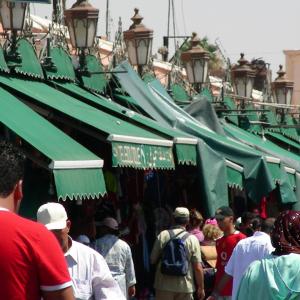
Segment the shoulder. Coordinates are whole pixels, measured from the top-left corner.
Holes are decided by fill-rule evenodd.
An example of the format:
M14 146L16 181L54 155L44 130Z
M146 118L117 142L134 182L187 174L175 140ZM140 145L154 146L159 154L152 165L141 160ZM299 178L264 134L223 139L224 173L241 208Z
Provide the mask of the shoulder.
M235 232L235 233L230 236L232 240L233 239L237 241L239 241L247 238L248 237L244 234L238 231Z
M37 241L41 242L42 241L49 242L52 240L56 240L54 236L44 225L16 215L14 214L15 216L13 220L15 226L18 226L19 233L26 237L32 241Z
M78 253L78 254L86 259L90 259L99 260L101 261L104 260L103 256L98 252L90 247L80 243L76 241L72 241L72 245Z
M198 239L195 235L191 234L189 234L188 238L187 236L187 241L188 241L194 244L194 243L199 244L199 240Z
M127 242L126 242L123 240L119 238L118 237L117 243L119 247L126 249L130 249L130 247Z

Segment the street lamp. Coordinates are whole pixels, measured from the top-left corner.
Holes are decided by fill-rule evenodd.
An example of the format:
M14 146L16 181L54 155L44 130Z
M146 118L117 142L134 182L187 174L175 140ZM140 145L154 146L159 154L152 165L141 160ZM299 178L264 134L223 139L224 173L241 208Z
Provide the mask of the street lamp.
M82 72L86 72L85 50L92 47L94 43L95 36L96 36L98 20L99 10L95 8L86 0L79 0L69 9L64 11L65 20L69 31L71 43L74 48L79 49L79 67L78 71Z
M17 49L17 31L23 30L23 27L25 18L25 14L27 6L26 2L15 1L9 0L0 0L0 11L3 29L6 31L11 30L11 36L10 45L8 49L7 47L6 57L11 67L15 66L15 63L19 63L21 59Z
M209 53L203 49L200 45L200 39L198 38L196 33L192 33L191 48L181 54L181 60L184 64L189 82L198 86L199 91L201 88L201 84L205 83L207 79L208 71Z
M272 88L276 102L280 104L290 105L291 103L293 91L294 82L287 79L285 75L286 74L283 70L283 68L281 64L279 67L279 71L277 72L278 76L272 84Z
M18 2L20 1L15 2L11 0L4 0L0 1L0 11L2 23L2 26L5 31L10 30L14 32L20 30L20 32L23 28L25 18L25 14L27 6L27 2Z
M252 93L255 75L255 70L254 70L249 66L249 62L244 58L244 54L242 53L241 52L241 57L238 62L239 64L233 67L232 70L232 76L234 85L235 93L243 99L246 98L250 99L252 97Z
M64 14L66 23L69 31L71 43L74 48L81 49L86 49L92 47L94 43L95 36L96 36L99 10L95 8L86 0L79 0L69 9L65 10Z
M138 71L141 76L142 68L143 66L148 64L149 60L152 50L153 30L149 29L142 24L143 17L139 15L139 11L136 7L134 10L135 14L131 19L133 23L128 30L123 32L124 39L128 54L128 57L131 64L138 67Z

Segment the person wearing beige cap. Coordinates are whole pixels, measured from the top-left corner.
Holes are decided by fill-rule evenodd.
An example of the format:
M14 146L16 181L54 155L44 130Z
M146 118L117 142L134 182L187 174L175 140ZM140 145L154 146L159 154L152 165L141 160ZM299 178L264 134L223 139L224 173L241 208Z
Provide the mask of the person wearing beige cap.
M162 231L158 236L154 244L151 255L151 263L157 265L157 267L154 286L156 291L156 300L193 300L193 294L195 291L199 300L204 299L205 295L204 290L203 275L203 271L201 263L201 258L200 245L196 237L190 234L185 230L189 222L189 210L184 207L177 207L173 213L175 226L168 230ZM168 260L167 250L171 251L171 256L176 256L179 252L183 255L180 258L186 259L186 261L182 260L183 264L183 268L179 270L175 265L175 269ZM172 253L172 246L175 252Z
M130 298L135 296L135 287L136 281L134 265L133 263L131 250L128 244L124 241L118 238L119 231L118 222L114 218L108 217L98 224L101 228L102 237L96 240L95 245L95 250L99 252L105 259L115 280L117 281L125 297L130 299Z
M109 299L125 299L119 287L113 278L107 265L104 259L99 253L87 246L73 240L71 238L68 234L71 226L71 222L68 217L64 207L60 204L55 202L50 202L43 205L37 210L37 221L45 225L47 229L53 232L57 239L64 253L68 268L72 281L73 292L76 300L88 300L92 299L96 300Z

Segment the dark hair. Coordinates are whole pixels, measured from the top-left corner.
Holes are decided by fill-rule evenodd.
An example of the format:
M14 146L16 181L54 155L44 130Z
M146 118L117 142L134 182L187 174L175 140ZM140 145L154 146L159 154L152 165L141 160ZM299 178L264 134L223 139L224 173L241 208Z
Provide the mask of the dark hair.
M187 225L185 224L189 223L189 217L175 217L174 220L175 224L178 225Z
M201 227L202 227L204 219L203 218L202 214L198 211L196 209L192 209L190 212L190 225L194 227L196 226Z
M258 217L254 217L256 218L252 219L251 224L251 226L254 231L261 230L262 224L263 222L262 218Z
M241 220L242 224L246 224L251 222L257 215L257 214L250 212L246 211L248 212L244 212L241 218Z
M0 197L6 197L12 193L17 182L23 178L24 174L25 157L18 148L9 143L4 141L0 141Z
M267 218L267 219L263 221L261 228L261 232L262 231L268 234L272 234L271 233L274 227L274 224L276 219L274 218Z

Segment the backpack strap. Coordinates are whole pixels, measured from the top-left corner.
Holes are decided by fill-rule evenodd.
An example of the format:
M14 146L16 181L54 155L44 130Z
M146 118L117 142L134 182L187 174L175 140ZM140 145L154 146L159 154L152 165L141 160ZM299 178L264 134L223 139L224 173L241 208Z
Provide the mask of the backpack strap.
M184 243L186 240L190 235L187 231L181 239Z
M181 231L175 235L173 231L174 230L168 230L168 232L170 236L170 238L167 242L162 249L163 250L171 241L175 239L181 234L186 231L184 230ZM187 234L189 235L187 232L184 236Z

